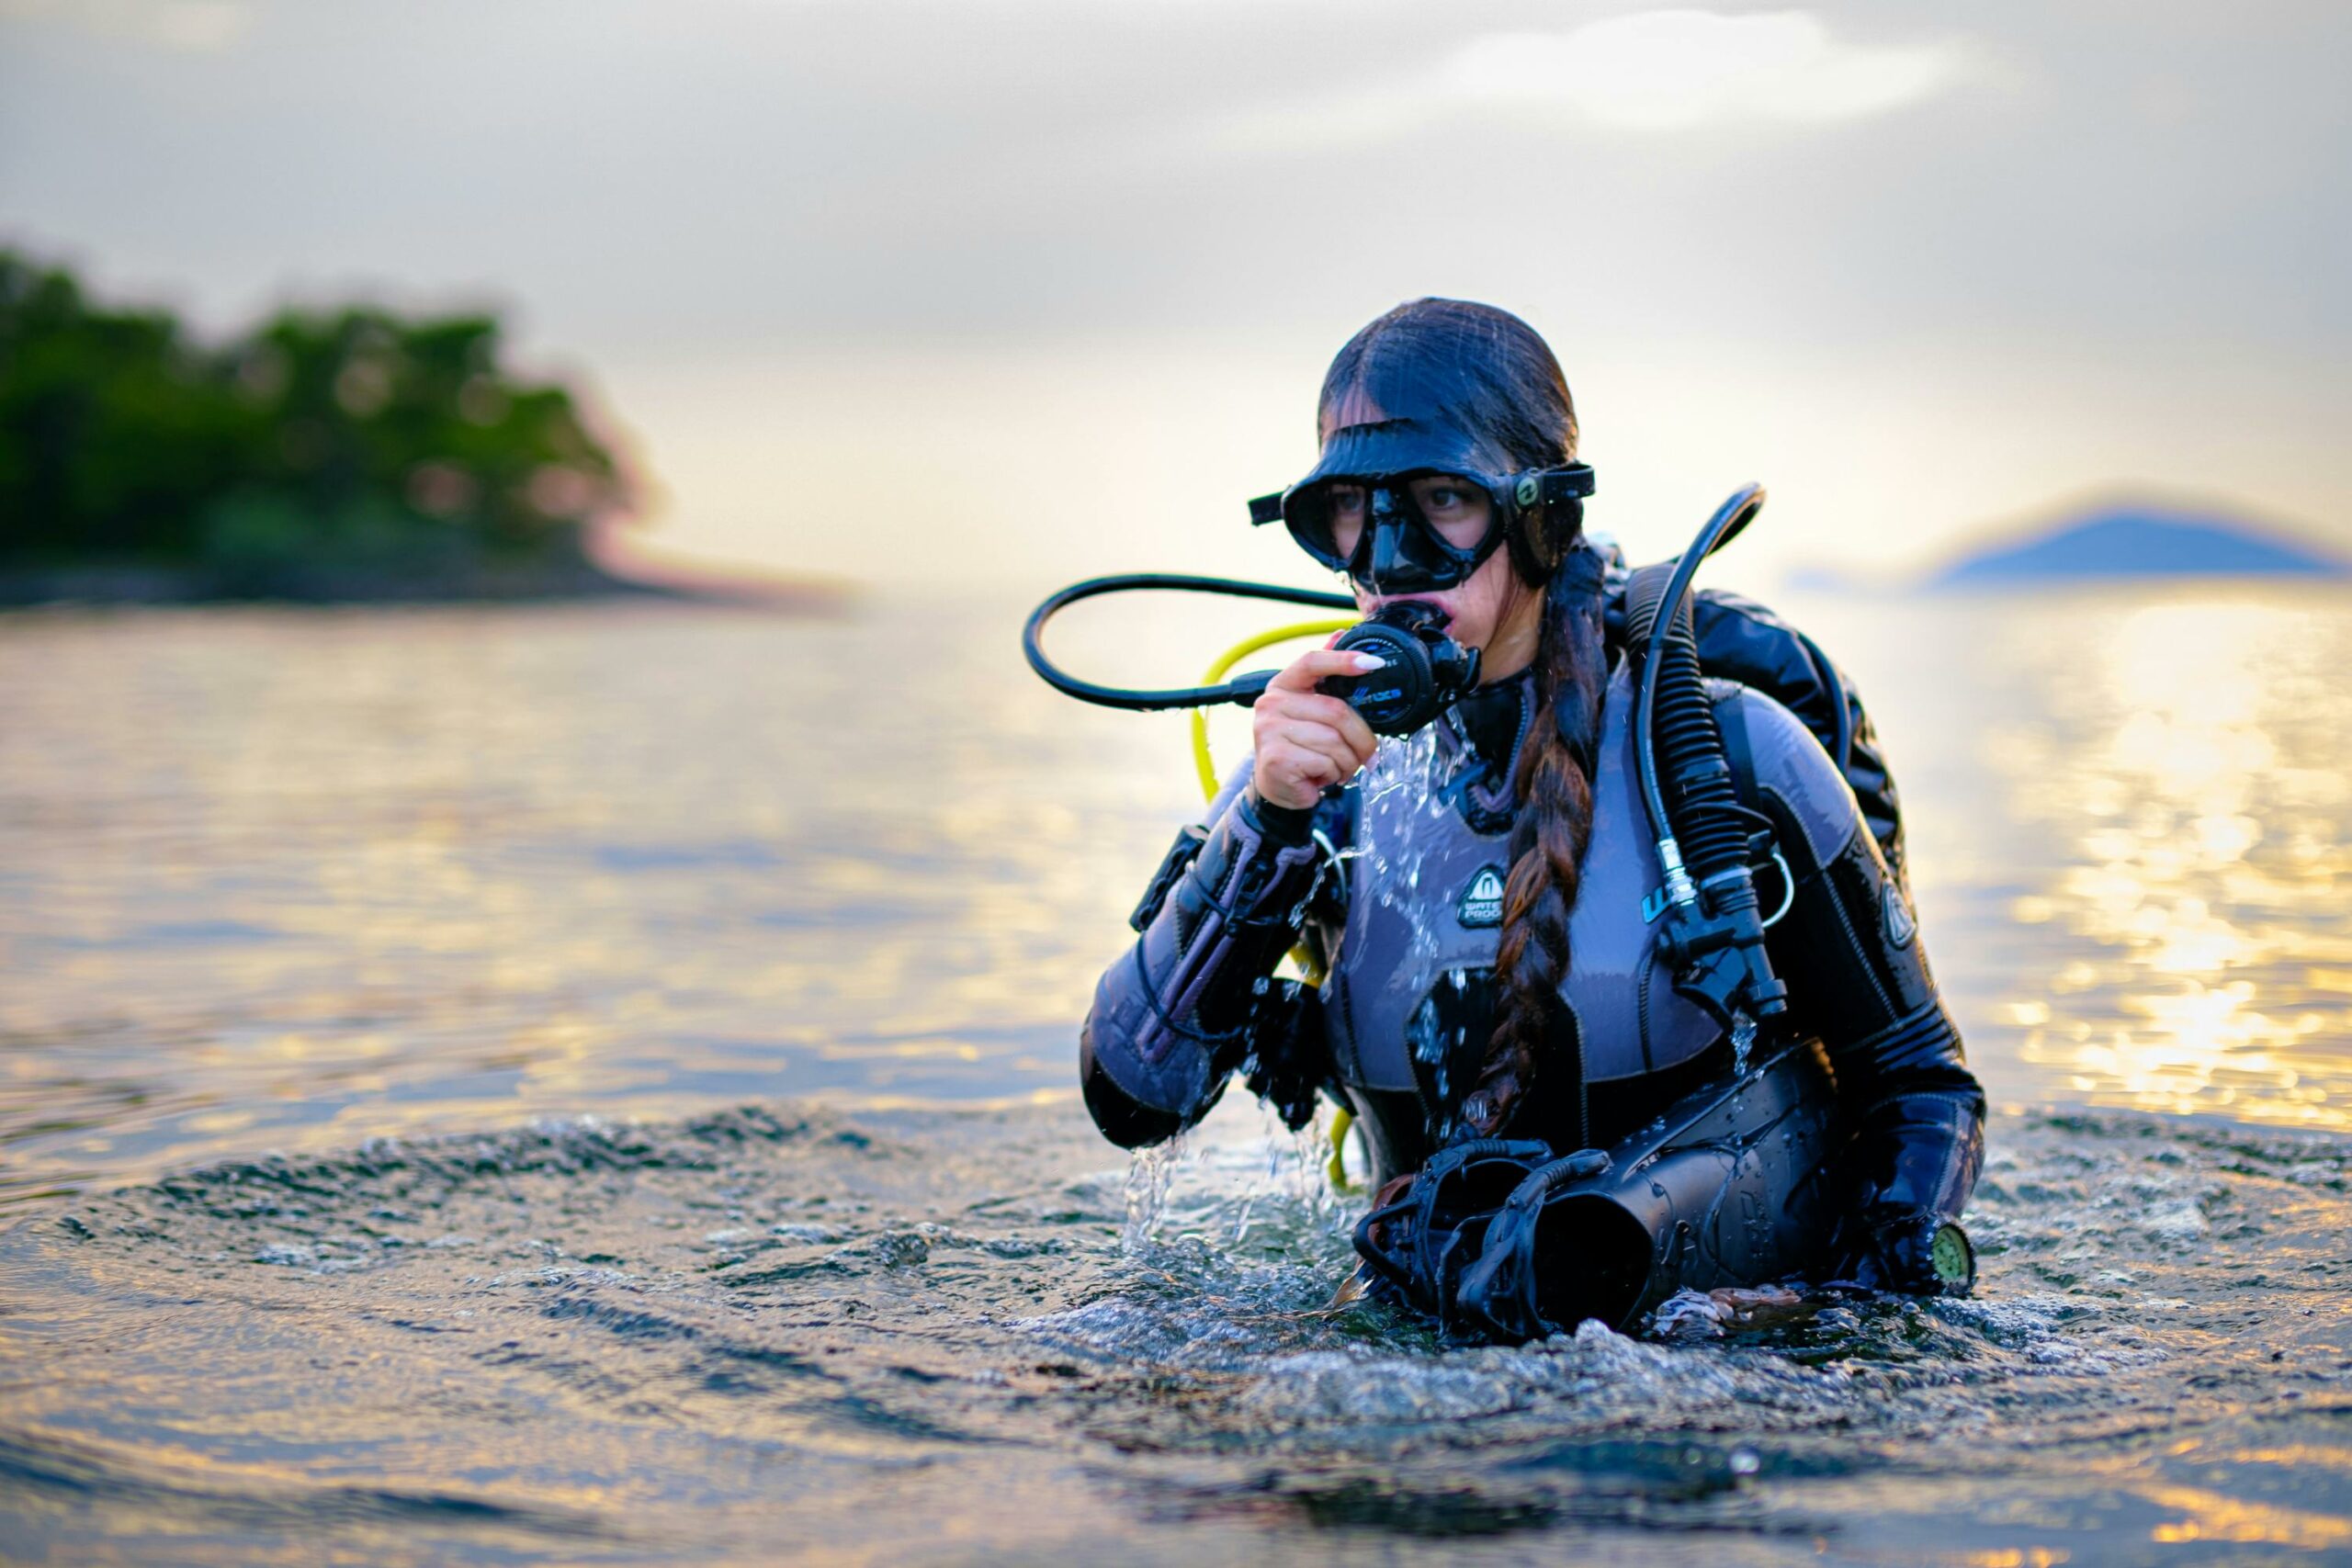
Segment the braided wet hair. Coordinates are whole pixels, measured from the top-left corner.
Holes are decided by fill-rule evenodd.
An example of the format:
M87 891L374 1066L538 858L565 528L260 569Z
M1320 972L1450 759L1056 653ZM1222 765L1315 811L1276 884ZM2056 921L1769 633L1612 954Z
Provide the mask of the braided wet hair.
M1537 713L1514 764L1516 799L1497 969L1501 993L1498 1022L1457 1121L1461 1131L1487 1136L1502 1129L1525 1102L1551 1042L1577 1048L1570 1032L1554 1029L1560 984L1570 971L1569 926L1591 828L1593 771L1606 670L1602 636L1602 563L1597 552L1579 542L1545 582L1543 628L1534 670ZM1575 460L1578 432L1573 401L1557 361L1539 334L1517 317L1485 304L1427 298L1397 307L1362 330L1334 358L1318 405L1327 416L1361 396L1378 408L1434 400L1500 447L1519 468L1553 468ZM1580 1106L1574 1133L1584 1133Z
M1476 1083L1461 1106L1460 1124L1482 1136L1504 1128L1534 1086L1547 1041L1577 1049L1571 1031L1555 1028L1561 986L1571 962L1568 931L1593 819L1592 781L1606 671L1602 626L1603 562L1597 550L1581 544L1571 551L1545 586L1544 616L1535 671L1537 713L1516 760L1514 789L1519 803L1513 822L1497 971L1502 989L1498 1017ZM1585 1118L1580 1101L1573 1110L1576 1145L1585 1140ZM1580 1091L1583 1074L1568 1075Z

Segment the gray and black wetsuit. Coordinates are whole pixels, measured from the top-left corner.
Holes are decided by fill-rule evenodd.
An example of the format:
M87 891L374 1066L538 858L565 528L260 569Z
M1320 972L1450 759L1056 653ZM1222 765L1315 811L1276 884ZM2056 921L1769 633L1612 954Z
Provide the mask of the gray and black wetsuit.
M1476 1080L1495 1014L1493 974L1511 814L1509 772L1534 700L1526 676L1483 688L1416 736L1387 743L1354 784L1310 812L1277 807L1255 796L1245 764L1211 808L1188 864L1180 854L1147 900L1139 941L1102 979L1080 1040L1086 1104L1107 1136L1129 1147L1163 1140L1206 1113L1242 1059L1281 1039L1295 1070L1353 1108L1382 1177L1413 1169L1455 1133L1459 1103ZM1769 816L1795 885L1791 908L1767 939L1775 971L1788 987L1794 1031L1826 1054L1847 1139L1838 1199L1841 1225L1860 1235L1886 1216L1958 1218L1980 1166L1984 1098L1930 975L1903 877L1887 866L1893 827L1875 832L1841 770L1790 709L1746 686L1711 680L1709 691L1748 804ZM1732 1072L1735 1044L1709 1015L1674 991L1644 912L1661 881L1634 778L1628 679L1622 664L1608 689L1594 780L1592 829L1571 920L1561 1041L1507 1132L1565 1147L1609 1145L1686 1094ZM1285 950L1304 940L1329 964L1320 992L1293 996L1267 978ZM1779 903L1778 876L1767 873L1759 891Z

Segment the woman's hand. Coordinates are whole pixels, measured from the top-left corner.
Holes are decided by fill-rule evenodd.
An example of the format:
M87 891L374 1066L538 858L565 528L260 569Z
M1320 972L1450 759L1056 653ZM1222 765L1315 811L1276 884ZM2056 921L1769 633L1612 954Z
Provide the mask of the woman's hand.
M1378 742L1361 716L1344 700L1316 692L1317 682L1330 677L1358 675L1382 667L1377 656L1320 648L1303 654L1275 677L1253 706L1254 783L1259 797L1277 806L1301 810L1316 807L1325 787L1349 780L1371 760Z

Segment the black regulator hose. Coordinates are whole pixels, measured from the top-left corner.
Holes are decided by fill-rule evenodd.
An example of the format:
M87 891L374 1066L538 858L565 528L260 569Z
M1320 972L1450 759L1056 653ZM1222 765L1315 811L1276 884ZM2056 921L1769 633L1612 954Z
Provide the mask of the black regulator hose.
M1083 581L1054 593L1037 606L1023 627L1023 648L1030 667L1050 685L1070 696L1098 705L1131 711L1155 711L1207 706L1224 703L1250 705L1263 692L1275 671L1252 671L1217 686L1144 690L1112 687L1079 679L1052 663L1042 649L1042 633L1047 622L1061 610L1082 600L1108 593L1146 591L1191 592L1354 612L1358 606L1351 596L1336 592L1202 576L1164 573L1128 573Z
M1677 987L1726 1018L1776 1019L1787 1011L1786 989L1771 973L1748 851L1759 818L1739 801L1720 729L1704 691L1692 624L1686 609L1695 572L1707 557L1743 530L1765 503L1762 487L1751 483L1734 493L1710 519L1678 561L1655 605L1629 604L1630 620L1648 628L1631 721L1643 799L1657 838L1670 914L1661 942L1678 971Z
M1660 687L1670 692L1673 713L1663 720L1681 731L1667 741L1671 760L1690 767L1694 750L1689 743L1690 707L1694 700L1710 726L1713 718L1703 704L1694 634L1685 609L1697 570L1710 555L1738 535L1762 508L1767 496L1761 485L1751 483L1734 492L1710 518L1680 558L1651 617L1631 727L1636 744L1638 778L1653 832L1661 840L1676 838L1658 770ZM1724 798L1730 798L1728 771L1724 776Z

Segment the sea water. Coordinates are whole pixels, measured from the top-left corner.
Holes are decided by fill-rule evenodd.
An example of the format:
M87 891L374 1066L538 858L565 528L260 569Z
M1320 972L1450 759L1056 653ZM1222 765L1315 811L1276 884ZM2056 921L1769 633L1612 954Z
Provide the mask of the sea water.
M1904 787L1921 929L1997 1107L1972 1226L1984 1265L1974 1299L1925 1303L1828 1296L1738 1316L1688 1311L1634 1338L1591 1326L1526 1348L1453 1350L1341 1291L1360 1196L1330 1191L1319 1145L1273 1126L1238 1091L1185 1149L1136 1168L1093 1135L1070 1084L1074 1023L1188 797L1181 727L1065 705L1018 668L1014 606L885 604L830 623L679 607L369 612L41 613L0 626L0 1558L147 1562L1021 1561L1116 1552L1124 1560L2059 1562L2324 1560L2352 1551L2352 907L2350 611L2338 595L2234 590L1794 607L1861 685Z

